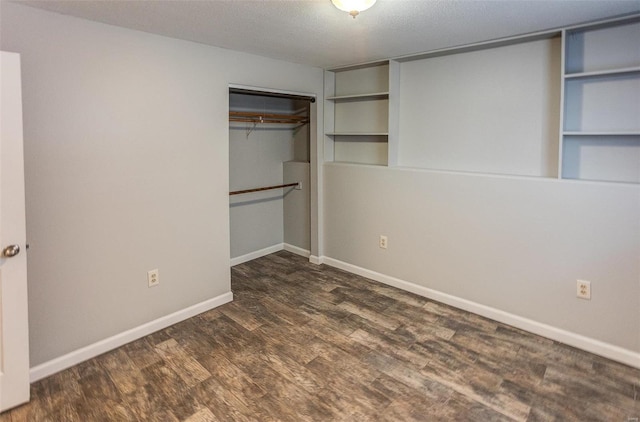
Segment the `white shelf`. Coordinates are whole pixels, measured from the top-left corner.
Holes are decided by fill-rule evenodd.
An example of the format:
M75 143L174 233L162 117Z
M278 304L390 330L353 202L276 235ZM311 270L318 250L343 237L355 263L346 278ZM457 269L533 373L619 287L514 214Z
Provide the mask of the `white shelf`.
M388 99L389 95L389 92L377 92L375 93L370 93L350 95L344 95L327 97L326 99L330 101L336 101L336 102L340 101L361 100L384 99Z
M387 167L387 165L385 164L367 163L352 161L333 161L333 163L359 166L365 166L363 165L370 166L383 167Z
M630 67L626 68L607 70L593 71L585 72L569 73L564 76L568 79L580 78L584 78L606 76L612 76L624 74L629 73L640 73L640 67Z
M388 132L334 132L330 133L326 133L326 135L331 136L388 136Z
M611 131L565 131L564 130L563 135L568 136L640 136L640 131L621 131L619 132Z

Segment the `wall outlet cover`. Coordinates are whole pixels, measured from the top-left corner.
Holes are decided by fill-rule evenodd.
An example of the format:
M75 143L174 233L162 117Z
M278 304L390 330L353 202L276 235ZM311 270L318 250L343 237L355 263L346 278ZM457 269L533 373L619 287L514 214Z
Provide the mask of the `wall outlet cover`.
M158 269L154 269L147 272L148 287L154 287L158 285L159 283L159 271Z
M582 280L577 280L577 287L576 296L581 299L590 300L591 298L591 283L590 281Z

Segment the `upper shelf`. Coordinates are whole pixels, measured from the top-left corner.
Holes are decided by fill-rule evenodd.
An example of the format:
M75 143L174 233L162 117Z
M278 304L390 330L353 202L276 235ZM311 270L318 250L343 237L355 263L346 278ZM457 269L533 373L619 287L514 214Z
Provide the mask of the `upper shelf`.
M388 99L389 95L389 91L385 92L381 92L361 94L349 95L331 96L326 98L326 100L339 102L340 101L360 100L381 99Z
M563 135L570 136L606 136L604 137L613 136L640 136L640 131L563 131Z
M608 70L591 71L585 72L567 73L564 78L583 78L603 76L609 76L625 74L630 73L640 73L640 67L629 67L625 68Z
M388 132L329 132L331 133L326 133L327 136L388 136Z
M308 116L295 115L287 114L265 113L238 111L229 111L229 121L232 122L265 123L284 124L305 124L309 122Z

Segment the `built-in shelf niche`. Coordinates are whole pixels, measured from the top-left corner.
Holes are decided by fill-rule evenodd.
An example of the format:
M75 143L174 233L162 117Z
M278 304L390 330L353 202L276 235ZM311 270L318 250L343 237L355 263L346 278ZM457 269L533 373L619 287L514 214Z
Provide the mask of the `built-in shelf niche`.
M566 79L565 84L565 95L564 128L565 132L597 132L606 133L633 132L640 133L640 72L591 76L587 78Z
M634 183L640 183L640 17L607 22L566 30L564 34L565 48L563 128L561 135L561 178Z
M566 40L565 49L565 72L566 76L588 74L592 72L599 72L616 71L622 69L640 67L640 23L637 19L626 22L611 22L567 30L565 36Z
M377 165L389 165L389 152L390 102L390 62L386 61L367 65L333 70L325 72L325 136L325 160Z
M597 181L640 183L640 135L626 135L622 136L610 134L604 135L564 135L562 156L563 158L562 177L568 179L575 179Z
M605 21L406 56L382 62L325 71L325 160L474 172L615 182L640 183L640 15L634 15ZM524 69L500 76L501 68L490 67L496 63L507 65L526 61L538 57ZM523 56L505 64L504 54L511 45ZM432 63L436 67L440 60L456 64L450 72L430 68ZM465 122L464 108L471 109L477 121ZM524 110L527 117L519 120L511 117ZM385 141L387 156L383 154Z

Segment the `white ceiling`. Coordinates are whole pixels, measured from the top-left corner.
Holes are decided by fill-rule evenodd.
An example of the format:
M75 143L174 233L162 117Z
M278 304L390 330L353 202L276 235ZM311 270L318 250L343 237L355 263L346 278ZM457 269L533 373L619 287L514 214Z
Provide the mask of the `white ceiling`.
M16 2L39 8L109 24L303 64L327 68L401 56L475 42L555 28L625 14L640 12L640 0L378 0L377 4L354 19L334 7L329 0L261 0L257 1L229 0L23 0Z

